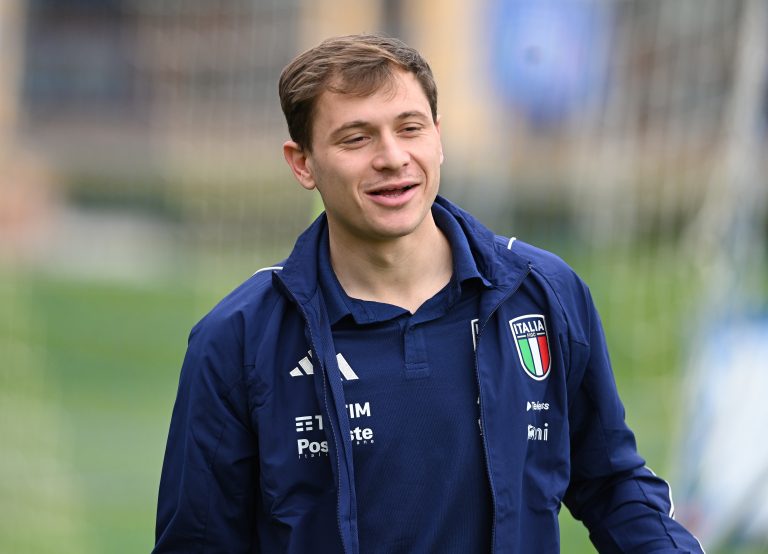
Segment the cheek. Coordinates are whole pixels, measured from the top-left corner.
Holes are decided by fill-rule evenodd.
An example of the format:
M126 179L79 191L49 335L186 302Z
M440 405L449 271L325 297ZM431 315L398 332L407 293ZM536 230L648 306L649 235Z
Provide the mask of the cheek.
M348 181L353 171L354 164L351 161L342 159L342 160L325 161L316 164L316 174L319 180L336 186L340 183L344 183Z
M351 178L341 169L335 168L333 169L326 168L318 174L317 188L321 195L324 203L330 205L339 206L339 207L355 203L354 195L355 191Z
M443 157L441 151L434 151L429 153L429 155L422 158L423 162L421 165L426 173L431 177L435 178L439 176L440 170L441 165L443 161Z

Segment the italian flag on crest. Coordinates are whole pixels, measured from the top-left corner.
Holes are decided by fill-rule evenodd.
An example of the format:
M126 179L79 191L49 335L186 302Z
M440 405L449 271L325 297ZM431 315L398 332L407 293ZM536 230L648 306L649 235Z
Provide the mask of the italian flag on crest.
M529 314L509 320L510 326L515 342L520 361L527 375L536 380L542 380L548 378L550 367L550 352L546 324L544 316L540 314Z

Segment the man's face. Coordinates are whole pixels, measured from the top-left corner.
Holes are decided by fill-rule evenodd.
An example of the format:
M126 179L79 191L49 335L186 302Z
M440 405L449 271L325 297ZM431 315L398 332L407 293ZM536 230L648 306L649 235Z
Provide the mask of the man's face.
M313 124L313 149L305 154L306 178L297 177L305 188L318 188L324 203L331 231L336 239L377 242L409 235L422 228L438 191L442 154L439 127L432 119L429 103L419 83L411 73L396 72L391 86L364 97L325 92L318 98Z

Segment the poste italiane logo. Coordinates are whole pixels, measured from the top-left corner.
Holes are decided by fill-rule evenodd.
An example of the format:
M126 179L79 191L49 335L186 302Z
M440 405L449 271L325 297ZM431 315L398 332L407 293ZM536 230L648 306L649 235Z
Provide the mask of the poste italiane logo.
M520 361L527 375L536 380L543 380L548 377L550 369L550 351L545 319L542 314L529 314L509 320L510 326L515 342Z

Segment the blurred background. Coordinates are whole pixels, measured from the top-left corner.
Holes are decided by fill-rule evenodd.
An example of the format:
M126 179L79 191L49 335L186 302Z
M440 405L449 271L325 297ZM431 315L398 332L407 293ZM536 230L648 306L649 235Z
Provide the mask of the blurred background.
M445 157L442 191L497 230L558 253L589 282L604 323L627 416L649 466L672 481L678 518L694 529L709 553L768 553L768 303L767 232L768 0L410 0L1 0L0 5L0 552L149 552L153 543L155 503L166 435L188 330L214 303L257 269L286 257L295 238L316 213L317 199L296 185L282 159L281 146L287 135L276 92L280 70L293 56L330 35L378 31L403 38L430 59L438 84ZM563 553L593 552L584 529L562 510Z

